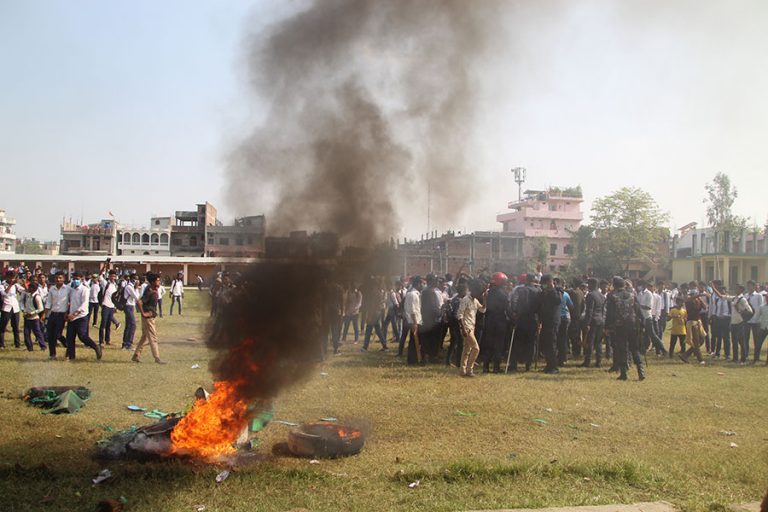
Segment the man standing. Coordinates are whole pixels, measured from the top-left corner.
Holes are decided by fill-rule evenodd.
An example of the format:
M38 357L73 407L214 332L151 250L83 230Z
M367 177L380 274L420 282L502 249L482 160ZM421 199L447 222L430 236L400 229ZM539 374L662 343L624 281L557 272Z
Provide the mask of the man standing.
M113 294L118 291L119 287L117 281L117 275L115 270L110 270L108 274L108 281L104 281L100 285L103 289L101 307L101 321L99 329L99 344L101 345L106 342L108 346L111 341L111 325L116 322L116 328L121 325L115 320L115 305L113 301Z
M700 364L704 364L703 358L701 352L700 347L705 344L705 338L706 332L703 327L702 318L703 313L706 309L702 301L697 287L693 287L689 293L688 299L685 302L685 308L687 313L686 332L691 345L686 351L678 356L682 361L687 363L691 354L695 355Z
M366 352L369 346L371 336L375 330L382 346L381 351L387 351L387 340L381 329L381 321L385 314L386 304L386 295L379 283L375 278L371 278L366 287L363 297L365 306L366 324L363 347L361 348L361 352Z
M392 325L393 339L399 341L400 335L398 321L398 317L400 313L401 309L400 297L398 291L399 287L399 283L396 281L386 294L386 314L382 328L385 340L387 337L388 326Z
M489 372L491 362L493 366L493 373L501 373L501 361L505 353L504 349L507 344L509 300L506 290L508 279L507 275L501 272L496 272L491 277L489 288L484 295L484 307L474 309L471 313L471 323L474 330L476 313L478 312L485 313L483 335L483 373ZM460 305L467 301L466 307L473 307L472 304L477 300L469 292ZM471 351L473 340L468 340L464 335L464 352ZM474 343L478 342L474 338Z
M746 346L745 331L747 327L743 314L747 316L752 312L744 294L744 286L737 284L734 286L735 294L729 296L724 293L725 290L719 282L712 282L713 292L712 301L728 302L728 310L730 313L729 326L732 349L732 362L745 365L748 354L748 346ZM741 359L739 355L741 351Z
M729 359L731 350L730 329L730 325L732 313L732 304L727 298L722 296L724 291L722 281L716 280L712 282L713 294L710 299L710 305L709 314L711 329L711 347L715 354L714 357L720 359L721 347L724 352L725 360Z
M423 360L419 336L419 329L422 324L421 303L421 291L424 285L422 278L419 276L413 276L411 283L411 288L406 294L404 301L404 317L403 334L401 338L399 350L398 354L402 356L406 335L410 336L409 340L407 358L408 364L421 364Z
M69 287L64 284L65 278L63 271L58 271L55 276L55 285L50 288L45 303L45 310L44 314L47 319L47 340L49 352L49 359L56 360L56 355L57 341L66 347L66 340L62 335L69 309Z
M762 306L765 304L765 298L757 289L755 281L751 280L747 282L747 300L751 308L753 313L752 317L748 320L744 335L745 337L745 345L749 347L749 339L751 334L754 344L754 363L759 361L762 346L765 336L760 326L760 314ZM748 351L746 355L748 358Z
M598 286L598 282L596 278L589 278L587 282L588 289L588 293L585 300L585 312L584 321L587 325L587 335L584 361L581 366L586 368L590 367L592 354L595 353L595 367L599 368L601 366L602 352L602 339L605 323L604 311L605 307L605 299Z
M346 341L350 324L353 326L354 336L354 341L357 342L359 338L359 321L360 309L362 305L362 294L354 284L350 283L345 295L344 308L344 321L342 337L343 341Z
M0 286L0 297L1 301L0 316L0 349L5 349L5 331L9 322L10 322L16 348L20 348L19 323L19 315L20 311L19 298L24 289L21 285L17 283L17 277L14 271L8 270L5 275L5 281Z
M460 376L465 377L474 377L474 365L480 350L479 345L475 337L474 332L476 313L487 309L483 305L466 290L466 285L462 284L458 286L463 289L458 293L464 295L460 302L456 316L459 323L463 340L463 349L460 364ZM487 299L485 303L490 303Z
M635 308L635 299L633 294L625 288L625 280L618 276L613 278L613 291L608 296L606 306L605 333L611 336L614 350L614 362L620 373L618 380L627 381L628 361L628 350L638 370L638 377L641 381L645 379L645 372L640 354L638 334L636 325Z
M196 274L196 279L198 291L202 291L202 289L204 282L202 277L198 274Z
M97 274L93 274L88 285L89 289L89 318L91 319L91 323L94 328L97 324L97 322L100 304L99 303L99 299L101 288L99 283Z
M584 339L588 331L588 323L585 319L585 297L587 285L579 279L574 279L572 283L572 288L567 292L573 304L570 316L570 320L568 328L568 338L570 342L570 348L572 356L576 358L581 356L582 347L585 343Z
M667 352L661 340L657 334L653 324L652 310L654 299L652 291L648 289L646 283L641 280L638 283L637 303L639 306L643 327L645 334L645 344L644 349L648 349L651 345L655 348L657 353L666 356Z
M45 338L41 328L40 314L44 311L44 304L38 290L38 286L37 282L33 281L29 283L26 291L22 294L24 318L24 341L28 351L33 351L32 334L34 334L41 350L46 350Z
M157 315L157 307L159 298L158 291L160 284L160 276L149 272L147 278L148 286L141 298L137 302L138 310L141 316L142 328L142 334L131 360L137 363L141 362L140 359L142 350L145 344L149 344L154 359L157 364L167 364L160 359L155 322Z
M546 365L543 372L547 374L555 374L559 373L557 362L555 342L559 325L562 303L563 299L561 291L554 287L553 277L549 274L544 274L541 279L541 291L539 303L538 317L541 322L541 329L539 337L539 347L544 356L546 361Z
M437 287L437 277L433 274L428 274L426 278L426 287L421 293L420 299L422 323L419 332L419 339L421 344L422 360L425 362L436 362L437 353L439 349L438 345L443 341L439 339L441 331L442 307L441 298L441 292Z
M560 317L556 337L556 343L557 363L558 367L564 367L568 358L569 344L568 330L571 318L571 312L574 308L574 304L571 299L569 294L561 288L561 282L558 277L553 280L555 288L561 295Z
M537 314L539 307L539 298L538 277L533 273L527 273L526 278L526 285L515 288L512 298L512 304L513 320L515 324L515 330L512 342L512 362L508 371L513 372L517 371L517 363L524 363L526 371L529 371L536 351L536 341L538 334L538 319Z
M66 354L69 361L74 361L76 356L75 337L79 338L81 342L95 351L97 360L102 359L102 352L101 347L90 338L88 330L88 317L89 289L82 282L83 274L77 271L73 275L70 285L69 296L69 313L67 316L68 323L66 336L67 348Z
M124 312L125 316L125 327L123 335L123 339L122 348L126 350L130 350L134 339L136 328L136 320L135 315L136 307L136 303L139 297L136 287L138 280L135 274L128 276L123 291L125 302Z
M182 314L182 303L184 292L184 287L183 280L181 272L171 283L170 291L171 297L170 316L174 315L173 314L174 304L178 304L178 313L180 317Z

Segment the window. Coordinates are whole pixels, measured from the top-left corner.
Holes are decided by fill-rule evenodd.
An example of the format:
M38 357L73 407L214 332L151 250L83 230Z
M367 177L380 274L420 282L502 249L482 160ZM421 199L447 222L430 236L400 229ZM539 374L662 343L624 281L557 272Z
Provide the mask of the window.
M160 225L160 223L159 219L156 219L155 221L155 225Z
M167 245L169 240L168 234L161 234L160 239L161 244Z
M236 245L240 246L244 245L244 239L241 237L237 237L236 240Z
M151 241L152 245L158 245L159 243L159 238L158 234L152 234L151 237Z
M149 235L145 233L141 237L141 243L147 245L149 244L150 240L150 239Z
M122 239L123 237L123 242L127 244L130 244L130 234L128 233L124 233Z
M219 240L219 245L229 245L229 239L226 237L221 237Z
M554 256L557 255L557 244L550 244L550 252L549 250L550 256Z
M569 256L573 254L573 249L572 245L569 244L564 246L563 252L565 255L569 255Z
M555 204L551 204L551 202L548 206L549 211L557 211L557 205Z
M195 235L191 235L189 238L189 245L192 246L196 247L197 245L197 238Z
M555 221L553 219L550 223L550 230L557 230L557 225Z
M140 235L137 233L133 233L132 238L132 243L137 245L140 244Z

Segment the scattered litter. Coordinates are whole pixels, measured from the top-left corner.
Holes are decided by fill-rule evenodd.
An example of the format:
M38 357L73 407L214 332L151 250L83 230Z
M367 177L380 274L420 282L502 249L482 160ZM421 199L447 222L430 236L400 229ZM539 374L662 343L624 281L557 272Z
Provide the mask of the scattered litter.
M577 426L573 424L569 424L568 427L569 428L570 428L574 430L578 430L578 427Z
M194 337L191 337L187 338L187 341L198 341L198 339Z
M547 423L547 421L543 419L538 418L531 420L534 422L542 425L546 425Z
M720 431L719 433L720 435L729 436L735 436L736 434L736 432L732 431Z
M200 365L196 363L191 366L191 369L199 369L200 367Z
M588 482L592 480L588 477L584 477L583 480Z
M56 433L55 438L60 439L61 439L64 437L58 434L57 435Z
M408 486L410 489L414 489L418 487L420 484L420 480L416 480L416 481L410 483Z
M309 464L320 464L320 461L316 459L313 459L309 461Z
M25 391L23 399L31 404L45 409L44 414L52 413L54 414L67 413L74 413L80 410L91 395L91 391L87 388L83 386L50 386L46 387L34 387Z
M124 496L121 495L119 499L120 502L125 505L128 503L128 499Z
M338 421L337 418L333 417L325 417L319 419L320 421L329 422L334 422Z
M260 431L274 418L274 413L272 409L268 409L261 412L255 417L251 421L250 427L249 428L251 433Z
M552 413L553 411L553 409L548 407L544 409L547 412Z
M326 372L322 372L321 371L320 376L327 377L328 375L328 373Z
M722 372L717 372L717 375L722 376L726 375Z
M250 438L248 445L249 449L253 450L257 448L260 444L260 442L258 439L254 438L252 438L251 440Z
M170 413L166 413L161 411L157 409L153 409L153 410L145 413L144 416L148 418L154 419L161 420L168 416L169 416Z
M115 431L113 430L115 429L111 426L103 424L97 424L96 426L101 428L106 431L111 432Z
M194 511L197 512L202 512L206 509L205 505L200 504L194 506Z
M208 400L210 393L202 387L198 387L195 391L194 395L196 400Z
M713 404L715 408L722 409L723 409L723 406L722 406L718 404Z
M229 476L231 471L227 470L223 470L217 475L215 479L216 483L221 483L226 480Z
M590 422L590 426L594 428L600 428L600 425L599 424L591 423Z
M146 411L146 408L141 407L136 405L128 405L127 408L128 409L132 411Z
M517 458L517 453L509 453L507 457L508 459L512 460Z
M273 423L276 423L288 426L294 427L299 425L298 423L281 420L274 420Z
M456 410L455 414L459 416L468 417L474 417L479 415L479 413L475 412L469 412L458 410Z
M112 472L108 469L102 469L98 474L92 481L94 485L98 484L112 477Z
M730 444L730 448L738 448L738 446L735 442L731 442Z

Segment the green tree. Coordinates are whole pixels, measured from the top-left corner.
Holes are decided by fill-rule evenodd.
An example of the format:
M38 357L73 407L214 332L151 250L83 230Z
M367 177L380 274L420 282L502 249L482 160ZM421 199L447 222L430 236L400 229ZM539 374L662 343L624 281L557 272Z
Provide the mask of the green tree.
M541 237L535 237L530 241L532 249L533 264L528 266L527 271L531 271L535 270L535 264L541 264L542 268L546 268L547 260L549 256L549 245L547 237L539 236Z
M26 239L17 244L16 252L20 254L28 254L32 255L43 254L43 250L41 244L37 240L33 239Z
M630 261L634 260L655 261L656 248L663 232L662 224L667 218L650 194L639 188L625 187L609 195L599 198L593 203L591 217L596 239L597 252L600 256L599 262L604 272L612 268L626 272Z
M744 217L733 214L732 208L738 195L737 189L731 183L729 176L724 173L717 173L711 182L707 183L705 187L707 193L706 202L706 213L709 224L716 232L721 234L716 252L719 252L728 247L732 235L740 236L742 230L746 229L748 220Z

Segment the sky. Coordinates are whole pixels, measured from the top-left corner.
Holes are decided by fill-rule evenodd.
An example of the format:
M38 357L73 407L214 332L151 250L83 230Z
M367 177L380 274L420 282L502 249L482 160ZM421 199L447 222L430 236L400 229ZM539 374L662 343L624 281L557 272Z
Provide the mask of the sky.
M508 1L500 13L502 30L491 35L493 50L479 57L475 68L479 102L468 152L477 169L472 176L444 177L467 182L467 200L457 221L443 222L440 212L431 212L431 230L500 229L494 219L518 193L509 169L520 165L528 170L527 188L582 185L586 219L591 201L627 185L646 189L669 215L671 228L705 220L704 185L718 172L727 172L740 193L734 210L763 226L768 216L768 94L768 3L760 1ZM133 1L129 2L0 0L0 173L1 207L17 221L16 234L46 240L57 239L62 218L91 223L113 214L122 224L147 225L151 215L168 215L207 200L216 206L223 221L230 222L235 214L262 214L265 207L255 201L250 212L230 207L226 193L226 158L269 108L252 95L246 61L246 44L251 36L306 6L307 2L273 2ZM399 236L417 237L428 229L426 206L413 209Z

